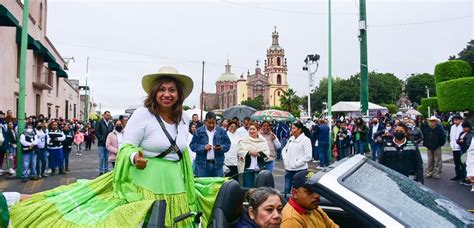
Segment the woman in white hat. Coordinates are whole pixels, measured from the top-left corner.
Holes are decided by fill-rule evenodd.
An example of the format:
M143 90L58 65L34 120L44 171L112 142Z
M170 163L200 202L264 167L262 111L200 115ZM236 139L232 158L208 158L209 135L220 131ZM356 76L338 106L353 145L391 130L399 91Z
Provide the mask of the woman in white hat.
M116 165L113 173L107 173L90 182L79 182L73 185L60 187L44 193L37 194L30 200L15 206L12 210L12 224L17 227L30 226L44 227L57 226L130 227L140 226L146 219L147 213L156 200L165 200L167 205L166 210L165 226L193 227L191 217L175 224L172 219L191 211L198 211L197 200L195 190L200 191L195 186L190 157L187 150L188 144L188 123L183 117L182 107L184 99L192 92L193 82L191 78L178 72L172 67L162 67L158 73L144 76L142 80L142 87L148 95L144 102L144 106L137 109L130 118L125 129L122 143L116 157ZM223 180L216 180L217 188L208 186L201 196L214 198ZM199 210L204 211L206 206L200 205ZM35 213L25 213L30 211L35 211Z

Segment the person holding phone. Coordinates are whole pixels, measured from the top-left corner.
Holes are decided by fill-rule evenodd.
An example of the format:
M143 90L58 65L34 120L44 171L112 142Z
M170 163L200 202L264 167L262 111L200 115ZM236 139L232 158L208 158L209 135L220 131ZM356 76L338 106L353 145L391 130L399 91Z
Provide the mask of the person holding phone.
M216 115L212 112L208 112L205 117L205 125L198 128L193 136L190 146L191 150L196 153L195 163L196 169L196 175L199 177L224 177L223 168L225 158L224 154L230 149L230 140L227 134L226 130L216 125Z

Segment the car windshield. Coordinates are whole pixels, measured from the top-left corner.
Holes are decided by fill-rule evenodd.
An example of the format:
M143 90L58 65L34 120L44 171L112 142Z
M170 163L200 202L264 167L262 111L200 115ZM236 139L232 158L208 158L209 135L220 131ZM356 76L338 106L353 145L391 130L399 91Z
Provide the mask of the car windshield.
M367 161L355 171L351 173L342 179L341 184L352 191L380 207L386 212L401 222L410 226L417 227L426 227L432 225L438 227L460 227L474 223L473 216L466 211L450 201L431 190L390 169L380 165L371 161Z

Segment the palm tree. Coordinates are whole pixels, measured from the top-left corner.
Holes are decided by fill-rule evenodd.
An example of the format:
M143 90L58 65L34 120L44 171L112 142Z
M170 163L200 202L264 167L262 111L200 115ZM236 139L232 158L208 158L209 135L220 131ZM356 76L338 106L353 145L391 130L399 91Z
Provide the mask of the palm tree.
M293 89L289 88L288 90L284 92L282 96L280 98L281 105L285 111L287 111L291 113L297 110L299 103L300 103L299 98L296 94L296 93Z

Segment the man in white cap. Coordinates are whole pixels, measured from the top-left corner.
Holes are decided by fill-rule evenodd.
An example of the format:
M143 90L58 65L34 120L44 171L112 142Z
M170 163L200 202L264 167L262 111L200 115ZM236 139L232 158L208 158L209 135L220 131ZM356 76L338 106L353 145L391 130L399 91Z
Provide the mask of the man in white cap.
M431 116L428 120L429 128L425 129L424 136L423 146L427 147L428 162L428 166L426 172L426 178L432 178L440 179L440 174L442 170L442 162L441 147L445 144L446 140L446 136L442 127L439 123L438 125L439 120L435 116Z

